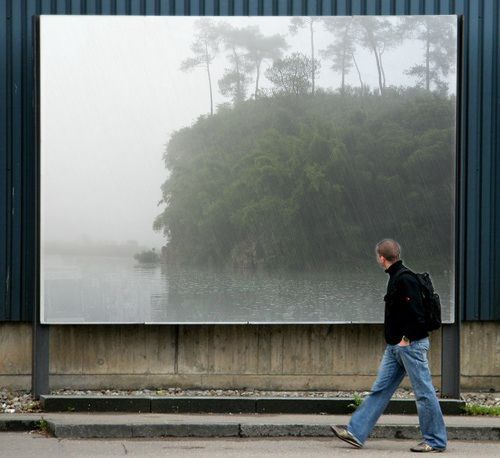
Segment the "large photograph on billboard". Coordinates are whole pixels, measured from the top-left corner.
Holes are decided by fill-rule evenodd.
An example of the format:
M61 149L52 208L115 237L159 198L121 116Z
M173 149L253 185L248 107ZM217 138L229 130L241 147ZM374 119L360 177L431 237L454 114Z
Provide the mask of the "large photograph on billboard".
M165 17L41 16L39 37L40 229L40 301L42 323L366 323L383 321L383 298L387 276L375 262L374 245L387 236L401 242L405 264L417 271L429 271L442 300L444 322L453 322L455 275L457 20L455 16L277 17Z

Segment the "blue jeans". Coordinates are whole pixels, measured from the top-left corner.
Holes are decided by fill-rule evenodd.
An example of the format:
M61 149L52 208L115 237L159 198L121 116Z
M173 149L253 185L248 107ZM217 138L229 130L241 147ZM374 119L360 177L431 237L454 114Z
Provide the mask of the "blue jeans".
M445 448L447 444L447 433L439 403L432 382L428 364L427 353L430 345L428 337L412 342L409 346L387 345L379 368L378 375L370 394L355 411L347 428L360 442L364 443L370 434L376 422L387 406L393 394L407 373L411 382L413 390L415 394L421 432L426 443L435 448Z

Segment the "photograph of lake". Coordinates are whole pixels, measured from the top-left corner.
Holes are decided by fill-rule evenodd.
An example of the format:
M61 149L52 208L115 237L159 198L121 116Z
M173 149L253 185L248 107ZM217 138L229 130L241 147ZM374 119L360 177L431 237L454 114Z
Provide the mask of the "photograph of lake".
M443 322L454 322L455 281L457 30L457 16L263 17L41 16L39 37L40 203L40 299L42 324L145 323L381 323L384 319L384 300L387 275L377 264L374 247L383 238L399 240L405 265L418 272L429 272L443 305Z

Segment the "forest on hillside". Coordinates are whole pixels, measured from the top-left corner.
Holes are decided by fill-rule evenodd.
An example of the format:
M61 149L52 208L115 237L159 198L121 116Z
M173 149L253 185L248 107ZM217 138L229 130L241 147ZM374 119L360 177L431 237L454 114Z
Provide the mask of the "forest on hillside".
M284 37L259 35L258 29L222 29L212 22L200 22L192 48L193 56L185 60L181 72L200 66L206 70L210 95L210 112L171 136L163 157L169 176L161 187L164 209L154 222L153 228L166 236L163 258L167 263L189 266L226 268L307 270L361 268L373 254L373 246L380 238L393 237L401 240L407 256L448 268L452 260L455 188L455 96L449 93L447 78L453 69L452 48L453 28L437 30L437 23L428 20L392 23L380 19L370 24L350 19L331 27L333 41L327 49L314 50L314 27L329 27L316 18L298 18L290 24L290 34L302 26L311 32L311 54L285 53L288 48ZM388 86L383 60L388 48L404 38L405 34L417 36L424 48L423 59L406 71L414 77L412 86ZM228 69L217 85L230 101L214 109L210 65L216 53L222 50L228 53ZM355 59L360 46L372 51L379 84L372 88L365 84ZM338 88L321 88L316 76L327 67L342 76ZM359 78L358 87L346 84L345 75L357 69ZM266 89L258 87L263 74L267 80ZM267 59L267 70L261 67Z

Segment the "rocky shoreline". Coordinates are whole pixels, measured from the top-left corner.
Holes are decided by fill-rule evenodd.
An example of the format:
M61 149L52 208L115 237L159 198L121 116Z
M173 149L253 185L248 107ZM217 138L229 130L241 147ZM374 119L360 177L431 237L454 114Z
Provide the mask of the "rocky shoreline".
M362 398L368 395L369 391L271 391L244 389L237 390L207 389L203 390L185 389L176 387L156 390L147 389L137 390L55 390L50 394L57 395L80 396L179 396L191 397L195 396L248 397L282 397L291 398L295 397L328 398L332 397L341 398L351 398L357 396ZM37 412L41 411L39 402L34 400L28 391L15 391L0 389L0 413L14 413ZM488 406L500 407L500 392L465 392L460 396L466 403ZM414 399L414 394L411 390L400 388L395 392L394 399Z

